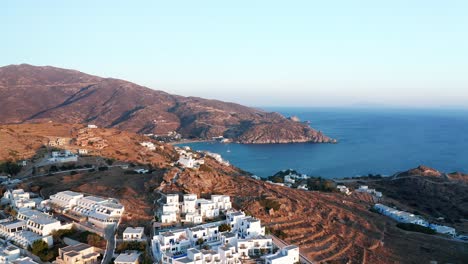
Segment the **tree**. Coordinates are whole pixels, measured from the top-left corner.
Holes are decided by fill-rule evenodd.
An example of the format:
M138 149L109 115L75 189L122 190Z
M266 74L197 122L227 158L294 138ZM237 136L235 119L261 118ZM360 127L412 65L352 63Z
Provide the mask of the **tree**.
M221 224L219 227L219 231L222 232L230 232L231 230L231 226L229 224L223 223L225 224Z
M199 238L196 242L197 243L195 244L200 246L200 250L201 248L201 247L204 243L204 239L203 238Z
M8 174L15 175L20 172L22 167L16 163L11 161L7 161L5 162L0 164L0 171Z

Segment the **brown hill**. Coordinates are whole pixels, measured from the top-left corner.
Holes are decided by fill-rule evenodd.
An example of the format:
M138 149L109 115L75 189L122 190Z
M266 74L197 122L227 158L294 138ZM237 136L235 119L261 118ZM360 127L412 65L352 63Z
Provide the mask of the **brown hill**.
M397 173L397 177L414 176L418 176L435 177L439 177L443 176L443 174L437 170L423 165L421 165L416 168L411 169L407 171L402 172L398 174Z
M93 76L78 71L63 69L48 66L42 67L22 64L0 67L0 74L0 123L30 123L52 121L59 123L93 123L103 127L143 133L165 134L172 131L179 131L184 137L208 139L215 136L224 136L243 143L277 143L300 142L332 142L333 140L303 123L288 119L277 113L270 113L236 104L199 98L178 96L140 86L123 80Z

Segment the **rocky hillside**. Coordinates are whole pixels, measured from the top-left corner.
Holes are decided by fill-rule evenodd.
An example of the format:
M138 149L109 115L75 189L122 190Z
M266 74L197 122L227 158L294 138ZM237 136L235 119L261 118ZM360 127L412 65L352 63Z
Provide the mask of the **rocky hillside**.
M22 188L40 193L45 196L68 189L97 195L117 198L126 206L126 212L123 224L137 226L150 225L155 209L154 201L160 197L160 192L192 192L204 196L214 193L230 195L236 208L244 210L260 218L270 231L282 237L285 241L298 245L305 256L318 263L428 263L433 260L443 263L462 263L468 257L465 244L455 242L442 238L414 233L408 233L397 228L391 219L369 211L371 196L367 199L335 193L312 192L279 186L252 179L236 167L223 165L210 158L205 158L205 165L198 170L183 169L170 165L177 157L172 146L155 142L157 149L151 152L137 143L147 139L143 136L113 129L99 129L83 130L83 125L47 124L0 125L0 142L5 150L2 155L13 153L19 157L27 157L30 152L40 153L43 144L58 137L70 139L67 148L77 148L76 144L84 135L102 139L107 146L99 149L95 144L79 147L89 149L94 157L88 157L82 162L89 163L94 158L99 162L102 158L115 160L114 163L133 163L150 168L152 172L148 174L134 174L132 168L126 169L114 167L104 171L80 171L30 177L25 172L17 175L25 180ZM37 164L41 160L38 154L34 160ZM398 190L399 183L393 190ZM439 186L433 185L434 191ZM30 158L29 167L33 163ZM408 190L415 187L408 186ZM389 195L393 194L389 188Z
M23 64L0 67L0 123L31 123L52 121L59 123L92 123L102 127L113 128L139 133L165 134L172 131L180 132L184 137L206 139L217 136L224 136L242 143L335 142L320 132L310 128L308 124L294 119L289 119L277 113L270 113L236 104L199 98L178 96L140 86L123 80L93 76L77 71L46 66L42 67Z

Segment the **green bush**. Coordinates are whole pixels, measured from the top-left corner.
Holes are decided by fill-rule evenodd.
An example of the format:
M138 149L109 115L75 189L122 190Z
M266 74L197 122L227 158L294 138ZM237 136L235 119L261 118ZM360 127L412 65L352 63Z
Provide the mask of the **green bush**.
M126 241L119 243L116 248L116 252L119 253L120 253L131 250L144 251L146 250L146 244L145 242L131 241Z
M231 226L229 224L223 223L225 224L221 224L219 227L219 232L230 232L231 230Z
M276 211L279 210L281 205L278 201L264 198L261 198L259 201L260 205L264 207L266 211L270 211L268 210L272 209Z
M21 171L22 166L21 166L14 162L10 161L5 161L7 162L0 163L0 172L2 172L8 174L15 175Z
M37 256L43 261L48 262L53 260L57 257L58 253L57 251L53 249L49 249L47 243L41 240L36 240L29 248L29 249L32 253L33 254Z

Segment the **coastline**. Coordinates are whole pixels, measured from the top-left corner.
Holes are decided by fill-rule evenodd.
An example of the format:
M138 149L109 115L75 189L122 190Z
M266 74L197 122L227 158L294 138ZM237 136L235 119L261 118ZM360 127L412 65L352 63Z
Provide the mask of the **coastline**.
M203 139L185 139L187 140L183 140L171 142L168 142L166 143L174 146L175 145L185 144L196 143L205 143L214 142L217 140Z

